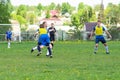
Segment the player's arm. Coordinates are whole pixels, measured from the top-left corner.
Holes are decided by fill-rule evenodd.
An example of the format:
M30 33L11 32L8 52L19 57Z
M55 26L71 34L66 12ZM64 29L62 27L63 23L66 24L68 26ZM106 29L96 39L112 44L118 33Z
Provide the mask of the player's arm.
M108 38L112 38L111 34L107 31L108 30L103 27L103 31L105 31L105 33L110 37Z
M90 39L92 39L92 37L95 31L95 27L94 27L90 34Z
M54 27L54 32L56 32L56 29Z
M47 30L50 32L54 30L52 29Z
M37 32L33 35L35 36L39 35L39 30L37 30Z
M111 34L106 30L105 29L106 34L110 37L108 38L112 38Z

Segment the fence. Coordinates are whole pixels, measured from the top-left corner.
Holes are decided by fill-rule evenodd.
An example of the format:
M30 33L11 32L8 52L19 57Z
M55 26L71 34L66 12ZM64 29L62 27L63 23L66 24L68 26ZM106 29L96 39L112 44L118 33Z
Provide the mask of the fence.
M84 32L83 32L72 30L67 31L67 32L64 30L59 29L58 31L57 29L56 36L56 40L60 41L69 40L89 40L89 35L85 35ZM35 37L34 34L36 31L22 31L22 33L18 27L15 26L17 25L13 25L18 29L13 31L12 40L15 41L21 42L22 41L35 41L36 40L37 41L38 40L38 36ZM113 28L109 29L109 31L111 34L113 38L113 40L120 40L120 27L111 27ZM4 33L0 33L0 41L5 41L5 31ZM10 27L10 25L6 25L6 27ZM0 27L2 26L4 25L0 25ZM86 39L83 38L86 37ZM20 31L17 31L18 30Z

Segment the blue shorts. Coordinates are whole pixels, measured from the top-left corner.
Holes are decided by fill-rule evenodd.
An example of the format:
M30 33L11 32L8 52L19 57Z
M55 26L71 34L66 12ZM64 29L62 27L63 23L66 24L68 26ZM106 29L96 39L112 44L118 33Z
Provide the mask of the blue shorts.
M47 46L50 44L50 39L48 35L49 34L42 34L41 36L40 34L38 41L38 45L42 45Z
M11 37L7 37L7 40L11 40Z
M106 41L102 35L98 36L96 36L95 43L100 43L98 42L106 43Z

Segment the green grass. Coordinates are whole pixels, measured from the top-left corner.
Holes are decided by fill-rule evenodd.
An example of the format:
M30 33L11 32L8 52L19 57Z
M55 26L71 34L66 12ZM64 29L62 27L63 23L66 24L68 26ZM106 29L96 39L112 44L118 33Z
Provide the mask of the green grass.
M99 49L97 54L95 56L93 53L94 42L79 42L81 41L71 42L68 41L64 42L56 42L55 45L54 49L53 58L48 58L44 55L46 55L46 49L47 48L43 49L42 54L38 57L36 56L37 52L38 51L36 51L31 54L30 51L32 47L36 45L36 42L31 42L13 43L11 44L11 48L9 49L7 48L7 44L6 42L2 43L0 43L0 80L120 80L120 51L119 53L120 46L120 42L112 42L114 41L108 42L108 43L111 54L109 55L105 54L105 50L102 44L99 45Z

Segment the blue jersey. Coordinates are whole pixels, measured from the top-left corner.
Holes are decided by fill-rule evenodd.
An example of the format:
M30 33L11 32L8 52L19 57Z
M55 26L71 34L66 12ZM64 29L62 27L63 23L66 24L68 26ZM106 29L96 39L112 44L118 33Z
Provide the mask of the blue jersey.
M7 31L6 33L6 37L9 38L11 38L12 34L12 32L11 31Z

